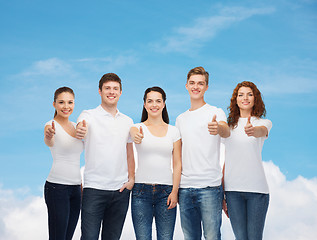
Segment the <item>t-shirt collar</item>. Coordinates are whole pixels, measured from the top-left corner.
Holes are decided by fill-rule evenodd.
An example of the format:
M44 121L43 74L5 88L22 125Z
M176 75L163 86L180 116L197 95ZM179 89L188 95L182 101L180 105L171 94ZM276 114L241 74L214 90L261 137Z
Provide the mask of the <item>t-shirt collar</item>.
M98 112L102 115L109 116L113 117L111 113L107 112L100 104L97 108ZM116 117L117 117L121 115L121 113L118 108L115 116Z

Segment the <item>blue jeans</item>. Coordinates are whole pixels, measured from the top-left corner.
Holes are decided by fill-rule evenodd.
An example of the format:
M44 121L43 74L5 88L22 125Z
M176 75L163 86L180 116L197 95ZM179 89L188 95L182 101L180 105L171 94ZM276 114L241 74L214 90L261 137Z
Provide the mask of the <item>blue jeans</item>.
M81 229L82 233L81 240L98 240L101 225L102 223L102 229L101 240L119 240L121 235L125 219L129 204L130 190L126 189L122 192L116 191L101 190L90 188L84 188L83 193L82 207L81 222Z
M181 225L185 240L201 240L202 234L202 230L201 225L203 228L203 235L206 240L220 240L221 236L220 229L222 221L222 212L223 190L221 185L216 187L198 188L179 188L179 203L180 209Z
M48 211L49 240L71 240L75 230L78 220L80 212L81 198L81 189L80 185L69 185L59 184L53 183L46 181L44 188L44 196Z
M245 192L227 191L226 196L228 212L233 231L236 238L236 240L261 240L263 235L264 224L269 203L269 194L265 194L249 192Z
M172 190L172 185L151 185L136 183L132 191L132 199L131 204L132 218L135 234L137 240L148 240L152 239L152 226L153 216L155 219L157 234L157 240L173 240L174 229L176 218L176 207L172 209L168 209L167 200Z

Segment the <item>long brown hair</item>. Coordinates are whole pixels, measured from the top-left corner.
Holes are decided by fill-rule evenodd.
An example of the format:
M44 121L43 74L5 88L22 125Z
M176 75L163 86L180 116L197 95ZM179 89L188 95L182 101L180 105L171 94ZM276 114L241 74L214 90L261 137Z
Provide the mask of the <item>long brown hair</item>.
M148 93L154 91L152 92L157 92L161 94L162 96L163 102L165 103L166 99L166 94L163 89L157 86L156 86L146 89L143 99L145 104L147 97L147 95ZM169 118L167 110L166 103L165 106L163 109L162 114L162 118L165 123L169 124ZM141 119L141 122L143 122L147 120L148 118L148 114L144 106L143 107Z
M64 92L67 92L71 94L75 97L75 95L72 89L68 87L61 87L57 89L54 94L54 102L56 102L56 100L58 97L58 95ZM54 119L57 114L57 112L55 109L54 117Z
M241 87L247 87L251 88L252 91L254 96L254 105L251 114L251 116L260 117L258 118L265 117L266 113L265 105L262 99L262 95L261 93L254 83L248 81L244 81L236 85L231 98L230 105L227 109L228 109L229 113L228 119L227 119L229 127L234 128L236 127L240 116L240 110L237 104L237 100L238 92Z

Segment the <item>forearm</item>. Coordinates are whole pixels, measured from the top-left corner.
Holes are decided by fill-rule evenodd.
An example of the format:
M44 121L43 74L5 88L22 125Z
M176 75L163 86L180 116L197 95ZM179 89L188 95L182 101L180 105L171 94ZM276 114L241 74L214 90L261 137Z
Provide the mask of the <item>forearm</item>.
M264 126L258 126L254 127L254 137L264 137L268 135L268 131L266 127Z
M218 124L219 134L221 137L226 138L230 136L230 129L227 123L226 123L222 121L221 120Z
M128 175L129 181L132 180L134 181L135 177L135 162L134 158L133 147L132 143L128 143L127 146L127 161L128 171Z
M44 137L44 141L47 146L49 147L53 147L54 145L54 137L53 137L50 139L49 139L46 137Z
M181 140L179 140L173 144L173 189L172 191L178 192L178 189L180 184L182 167L182 160L181 155L182 157L181 148Z

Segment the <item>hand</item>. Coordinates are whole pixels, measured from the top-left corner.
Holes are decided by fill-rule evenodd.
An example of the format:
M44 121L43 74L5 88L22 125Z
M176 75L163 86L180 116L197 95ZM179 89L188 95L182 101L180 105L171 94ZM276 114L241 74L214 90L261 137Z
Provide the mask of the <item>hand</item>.
M248 119L247 123L244 129L245 129L245 133L250 137L250 136L254 136L255 131L255 127L251 124L250 119L251 121L251 116L249 116Z
M177 206L178 199L178 195L177 192L174 192L172 191L168 198L167 203L168 209L171 209Z
M136 133L134 137L134 143L137 144L143 143L142 142L142 141L144 137L142 126L140 126L139 132Z
M51 140L55 134L55 125L54 121L52 121L52 125L47 128L45 132L45 138L49 140Z
M76 128L76 138L79 139L83 139L87 133L88 128L87 127L86 121L84 119L82 122L78 123L77 127Z
M222 208L227 217L229 218L227 206L226 200L224 199L223 201Z
M135 182L134 177L133 179L129 179L128 182L124 183L122 187L120 188L119 192L123 192L124 190L125 189L132 190L133 187Z
M217 135L219 132L219 128L218 130L219 125L217 121L216 120L216 115L214 115L211 122L208 123L208 130L211 136L212 135Z

